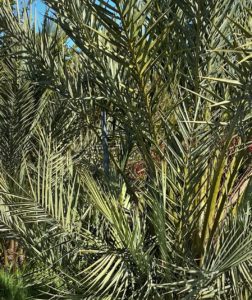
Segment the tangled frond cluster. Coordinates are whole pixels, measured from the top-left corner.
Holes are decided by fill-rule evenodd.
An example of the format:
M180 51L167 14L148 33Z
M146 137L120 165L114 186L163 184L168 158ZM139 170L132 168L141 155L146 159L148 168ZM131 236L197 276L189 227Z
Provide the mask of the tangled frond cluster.
M30 288L33 299L137 300L200 299L251 299L252 291L252 167L251 162L252 148L252 87L251 82L252 0L43 0L49 9L39 25L31 3L2 0L0 4L0 242L1 268L22 275L22 284Z

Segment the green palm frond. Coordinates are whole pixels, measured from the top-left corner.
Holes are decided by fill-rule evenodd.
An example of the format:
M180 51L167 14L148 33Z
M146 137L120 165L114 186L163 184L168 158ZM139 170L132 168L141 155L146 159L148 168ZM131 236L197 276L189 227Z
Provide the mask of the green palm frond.
M6 0L0 3L0 222L1 242L14 237L26 251L27 261L24 270L24 279L28 285L40 287L41 296L53 299L248 299L251 293L251 127L251 1L127 0L96 1L90 0L45 0L48 10L40 27L30 7L11 6L10 1Z

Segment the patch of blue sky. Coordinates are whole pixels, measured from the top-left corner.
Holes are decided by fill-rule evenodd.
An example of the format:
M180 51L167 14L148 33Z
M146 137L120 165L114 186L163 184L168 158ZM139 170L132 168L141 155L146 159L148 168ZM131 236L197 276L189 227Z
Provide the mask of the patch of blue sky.
M47 7L43 2L42 0L34 0L32 5L33 15L36 14L37 24L35 24L39 27L40 27L44 17L44 15L47 9ZM100 5L105 5L103 4L107 3L106 8L115 18L116 20L118 17L117 10L116 10L114 1L108 0L96 0L96 3ZM70 47L72 47L74 43L73 42L71 39L68 39L67 44ZM27 0L23 0L23 1L27 2ZM118 22L118 20L115 21Z
M33 4L33 9L36 14L38 24L41 24L43 20L43 17L46 11L46 5L40 0L35 0Z
M40 27L43 21L44 17L45 14L47 10L47 6L43 3L44 2L40 0L36 0L34 1L33 2L32 8L33 12L33 15L36 14L36 18L37 26ZM70 39L67 40L67 45L68 47L72 47L74 43L72 43L74 42Z

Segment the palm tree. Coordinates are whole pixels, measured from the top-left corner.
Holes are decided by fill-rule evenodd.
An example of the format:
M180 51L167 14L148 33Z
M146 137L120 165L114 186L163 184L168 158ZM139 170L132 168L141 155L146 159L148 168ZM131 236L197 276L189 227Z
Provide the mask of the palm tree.
M3 238L16 238L27 253L23 279L41 288L40 293L49 298L86 299L249 299L252 287L251 262L251 175L252 171L250 146L251 128L251 72L250 68L251 21L251 1L220 1L130 0L92 1L44 0L51 10L45 18L42 28L37 31L26 9L15 17L9 5L2 6L0 13L0 25L5 46L0 49L5 56L1 61L0 112L0 127L2 139L0 186L1 196L1 232ZM68 44L69 37L74 45L71 49Z

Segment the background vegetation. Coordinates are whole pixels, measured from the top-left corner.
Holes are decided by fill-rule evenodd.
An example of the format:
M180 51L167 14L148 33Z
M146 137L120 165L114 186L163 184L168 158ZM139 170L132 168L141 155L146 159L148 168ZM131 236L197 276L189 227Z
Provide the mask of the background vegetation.
M251 77L252 5L251 0L109 0L45 0L48 9L41 27L27 0L25 7L6 0L2 0L0 10L0 224L2 269L15 275L2 274L0 278L22 281L21 293L28 299L217 299L250 299L252 292L252 256L251 205L252 183L251 179L252 93Z

